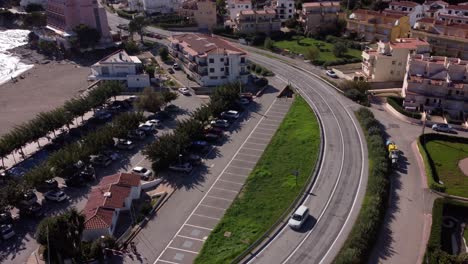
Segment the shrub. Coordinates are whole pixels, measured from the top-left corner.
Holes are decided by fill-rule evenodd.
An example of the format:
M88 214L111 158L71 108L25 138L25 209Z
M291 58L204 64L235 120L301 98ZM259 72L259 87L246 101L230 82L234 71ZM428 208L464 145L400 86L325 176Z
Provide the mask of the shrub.
M422 115L420 113L408 111L402 107L404 98L400 97L390 96L388 97L387 98L387 103L400 113L406 116L417 119L421 119L422 117Z
M429 187L434 190L441 192L445 192L446 188L444 185L439 184L439 179L435 165L428 152L425 145L429 140L440 138L447 139L444 135L432 134L421 135L418 139L418 147L421 155L423 159L425 170L426 175L428 179Z
M274 46L274 41L270 38L266 38L264 44L264 48L269 50L273 50Z
M159 56L160 56L163 61L167 61L169 56L169 53L167 48L165 47L161 47L158 51Z
M118 16L128 19L133 19L133 15L129 13L122 10L116 10Z
M140 50L136 42L134 41L126 41L124 44L124 48L126 52L130 55L134 55L139 53L140 51Z

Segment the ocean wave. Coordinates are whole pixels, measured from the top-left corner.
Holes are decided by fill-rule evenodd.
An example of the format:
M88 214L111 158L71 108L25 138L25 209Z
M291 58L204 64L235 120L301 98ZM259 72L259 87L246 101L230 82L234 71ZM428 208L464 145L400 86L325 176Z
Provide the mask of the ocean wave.
M4 83L11 79L12 77L16 77L25 71L35 66L26 64L20 62L20 58L8 51L10 49L21 46L27 44L28 36L30 31L26 30L7 30L5 31L0 31L0 84Z

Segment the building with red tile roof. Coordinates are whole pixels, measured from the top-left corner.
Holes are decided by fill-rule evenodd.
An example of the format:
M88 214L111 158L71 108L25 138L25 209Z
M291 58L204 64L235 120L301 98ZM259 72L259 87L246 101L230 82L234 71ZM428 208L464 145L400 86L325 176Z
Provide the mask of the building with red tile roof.
M402 14L408 16L410 25L412 26L420 19L424 17L424 7L421 5L415 2L405 1L393 1L389 3L389 7L384 11L398 14Z
M120 173L104 177L103 177L98 185L92 189L88 197L88 201L83 211L85 218L85 229L83 233L83 240L92 240L101 236L113 236L119 216L122 211L128 211L132 206L132 202L140 197L141 189L140 176L134 174L124 173Z
M324 2L311 2L302 4L302 9L299 15L299 21L303 27L305 32L310 34L314 34L319 31L322 27L326 27L332 25L336 25L336 23L340 18L344 18L344 14L341 9L340 2L338 1L328 1Z
M261 33L269 34L273 32L279 31L281 27L281 21L277 17L276 11L273 9L266 9L262 10L244 10L239 12L234 22L233 30L237 33L248 34L258 33L263 32Z

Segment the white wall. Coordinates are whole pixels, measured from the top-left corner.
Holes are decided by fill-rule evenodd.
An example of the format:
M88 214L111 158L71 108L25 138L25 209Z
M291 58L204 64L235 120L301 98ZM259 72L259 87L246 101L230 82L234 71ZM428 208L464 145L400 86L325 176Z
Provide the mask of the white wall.
M142 74L138 75L127 75L127 84L129 88L133 88L148 87L150 86L150 80L149 75L145 74Z
M229 14L230 20L234 21L240 11L245 10L252 9L252 5L251 2L249 3L235 4L234 1L228 1L227 3Z

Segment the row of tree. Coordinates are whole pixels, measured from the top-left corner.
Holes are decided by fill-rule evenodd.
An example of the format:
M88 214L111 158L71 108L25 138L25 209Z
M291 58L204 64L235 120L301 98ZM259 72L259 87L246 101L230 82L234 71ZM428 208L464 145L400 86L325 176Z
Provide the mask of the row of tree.
M239 84L228 84L216 88L210 97L210 102L201 106L194 111L189 118L177 122L176 128L171 133L167 133L160 136L159 140L149 145L143 150L143 154L152 162L152 170L158 171L166 168L178 160L180 154L184 154L192 142L203 138L203 129L209 122L212 117L216 117L222 112L236 107L239 97Z
M103 105L108 99L121 93L124 87L118 82L110 82L102 82L99 86L92 90L85 96L76 98L66 101L64 105L52 110L40 113L33 119L23 124L17 126L7 134L0 138L0 156L3 165L4 158L16 150L22 150L23 147L32 142L37 142L39 145L39 140L52 132L55 136L55 131L65 126L69 127L77 117L83 117L89 111Z

